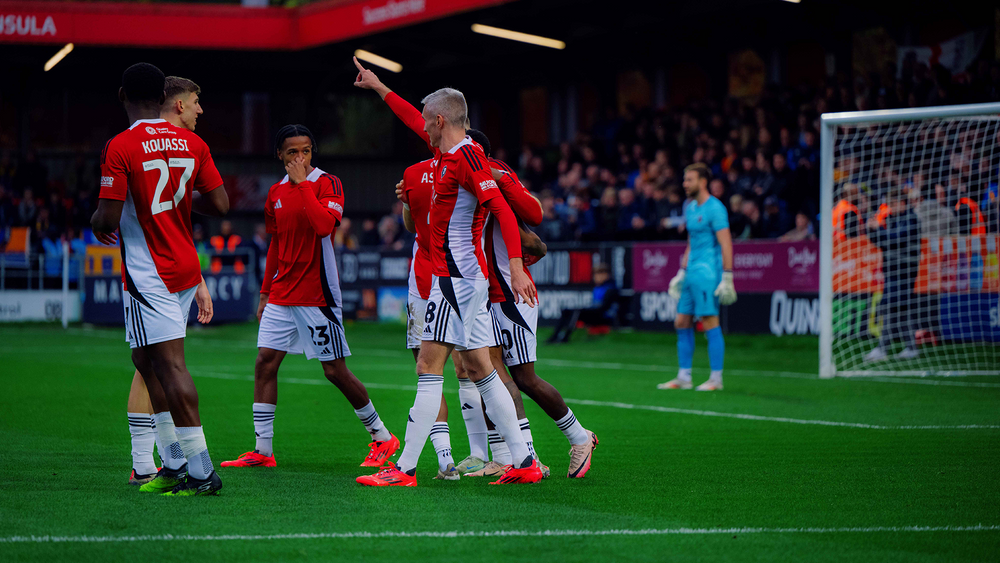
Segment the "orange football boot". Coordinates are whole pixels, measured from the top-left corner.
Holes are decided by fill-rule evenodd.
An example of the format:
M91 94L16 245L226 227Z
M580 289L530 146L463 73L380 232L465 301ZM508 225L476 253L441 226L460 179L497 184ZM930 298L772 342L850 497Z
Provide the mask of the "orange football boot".
M400 442L394 435L390 434L391 439L379 442L371 442L369 445L370 451L363 462L360 467L380 467L400 448Z
M398 470L395 464L391 462L387 462L385 466L380 471L373 475L366 475L360 476L355 480L360 484L370 486L398 486L413 487L417 486L417 482L416 478Z
M255 450L244 453L235 460L221 462L221 467L276 467L276 461L273 455L269 456L264 456Z

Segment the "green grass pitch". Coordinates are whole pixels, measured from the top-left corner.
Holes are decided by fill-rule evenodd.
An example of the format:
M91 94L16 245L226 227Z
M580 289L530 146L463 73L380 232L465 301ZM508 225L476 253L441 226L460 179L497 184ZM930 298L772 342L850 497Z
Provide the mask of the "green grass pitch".
M808 337L728 336L724 392L657 391L656 383L672 378L677 362L672 334L615 334L592 340L579 333L569 346L541 346L538 372L559 388L583 424L600 436L591 472L583 481L566 479L568 442L539 408L525 398L538 453L552 469L552 478L537 485L492 487L485 480L435 481L436 460L429 442L420 461L417 489L369 489L355 484L369 438L344 397L323 379L318 363L290 355L280 370L275 442L277 469L219 469L225 486L219 497L175 499L145 495L126 485L131 460L125 410L132 368L122 329L63 329L42 325L0 326L0 561L307 561L312 560L543 561L1000 561L1000 377L817 380L817 340ZM186 361L198 385L204 430L215 465L254 447L251 411L256 325L248 324L189 331ZM402 439L415 383L412 356L405 349L402 325L348 325L352 369L369 387L370 395L389 429ZM455 460L469 453L454 379L445 377ZM697 336L695 384L708 377L704 336Z

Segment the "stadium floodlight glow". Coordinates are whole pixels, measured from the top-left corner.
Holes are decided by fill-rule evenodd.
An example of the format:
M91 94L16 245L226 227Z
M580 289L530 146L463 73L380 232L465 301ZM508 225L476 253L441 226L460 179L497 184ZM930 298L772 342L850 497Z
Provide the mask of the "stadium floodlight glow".
M358 49L353 53L357 58L386 69L392 72L397 73L401 72L403 68L401 64L391 60L362 49Z
M68 43L49 59L44 66L44 71L46 72L50 70L55 66L74 49L74 43Z
M800 0L783 0L786 2L797 4L798 4L802 1Z
M479 24L472 24L472 32L511 40L562 50L566 46L565 42L558 40L530 34Z

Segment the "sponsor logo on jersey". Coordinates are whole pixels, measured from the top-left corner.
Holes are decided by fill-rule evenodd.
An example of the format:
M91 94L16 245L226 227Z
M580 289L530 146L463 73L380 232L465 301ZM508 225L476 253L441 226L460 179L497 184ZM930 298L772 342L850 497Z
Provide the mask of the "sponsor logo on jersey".
M146 126L145 129L146 132L151 135L155 135L156 133L156 129L150 126Z
M497 188L498 186L494 180L490 179L479 183L480 185L481 191L485 191L491 189Z
M328 208L333 209L342 214L343 210L342 206L338 203L333 201L329 201L328 204Z
M102 176L101 179L101 187L112 187L113 185L114 178L111 176Z
M148 141L141 142L141 144L145 153L159 152L168 150L179 151L189 151L188 141L185 139L177 139L155 138Z

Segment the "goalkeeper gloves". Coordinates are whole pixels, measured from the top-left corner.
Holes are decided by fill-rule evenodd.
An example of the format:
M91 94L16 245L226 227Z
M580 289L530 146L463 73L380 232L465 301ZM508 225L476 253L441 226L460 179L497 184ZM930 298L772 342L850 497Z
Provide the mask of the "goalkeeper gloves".
M672 279L669 284L668 294L675 299L680 299L686 271L684 268L680 268L677 273Z
M737 295L734 287L732 271L724 271L723 273L722 280L717 287L714 294L719 300L720 305L730 305L737 301ZM671 282L671 291L673 288L673 282Z

